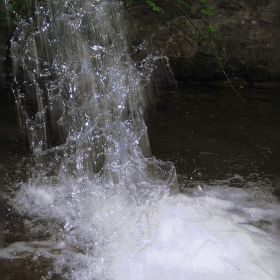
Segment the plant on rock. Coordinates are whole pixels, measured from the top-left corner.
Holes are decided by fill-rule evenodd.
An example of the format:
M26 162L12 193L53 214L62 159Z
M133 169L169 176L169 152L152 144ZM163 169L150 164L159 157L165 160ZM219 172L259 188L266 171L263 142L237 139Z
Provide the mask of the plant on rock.
M214 11L214 7L209 3L205 0L165 0L162 2L167 2L177 9L183 15L186 20L196 31L199 36L199 38L203 39L208 48L214 56L217 61L222 72L231 87L238 97L244 101L243 97L242 97L240 92L234 87L225 70L223 65L222 60L225 60L225 49L224 47L222 53L217 52L214 48L214 40L216 36L215 30L215 26L211 23L211 19L215 17ZM140 0L140 2L144 3L148 6L155 12L159 13L168 20L172 18L168 16L168 12L162 10L162 9L159 5L160 1L153 0L156 2L148 0ZM204 18L203 22L208 32L207 33L196 25L189 14L194 13L201 14ZM169 21L179 29L180 29L184 32L186 36L189 36L187 29L181 27L187 27L187 25L180 26L173 21ZM139 2L139 0L124 0L127 5L132 5L136 2Z

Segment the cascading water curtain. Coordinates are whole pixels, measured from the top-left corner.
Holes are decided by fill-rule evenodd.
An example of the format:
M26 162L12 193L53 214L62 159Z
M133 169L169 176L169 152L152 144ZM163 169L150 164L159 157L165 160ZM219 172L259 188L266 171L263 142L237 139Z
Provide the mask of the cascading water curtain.
M143 119L144 109L148 101L143 92L141 81L129 58L123 16L122 4L117 1L50 1L46 7L39 6L36 15L36 22L23 23L14 37L12 43L12 54L14 62L14 72L18 73L15 77L17 101L23 126L27 127L31 146L33 153L39 157L54 150L62 150L64 157L60 172L74 174L79 177L93 178L98 172L116 184L123 179L124 166L129 162L137 168L138 174L147 171L147 161L143 157L143 153L149 154L149 145L146 126ZM125 177L131 177L127 183L132 192L142 187L136 186L143 183L143 178L136 179L133 175ZM30 33L30 26L34 27Z

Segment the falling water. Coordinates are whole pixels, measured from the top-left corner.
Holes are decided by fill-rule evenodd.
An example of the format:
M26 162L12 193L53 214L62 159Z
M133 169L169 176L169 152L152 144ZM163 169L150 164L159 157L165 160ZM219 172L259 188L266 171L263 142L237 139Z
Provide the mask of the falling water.
M272 206L268 203L262 208L258 208L258 202L250 202L246 191L235 191L234 199L213 190L193 196L183 196L169 191L176 188L176 176L174 166L168 162L163 162L151 157L145 121L145 109L152 99L152 95L144 92L151 77L138 71L129 56L129 47L127 43L122 3L118 1L86 0L52 0L38 6L35 17L26 22L21 22L11 42L15 77L14 83L20 122L28 137L35 159L35 166L28 182L23 184L14 201L19 212L28 216L35 221L39 217L46 220L51 237L46 241L13 244L6 249L8 258L16 252L31 254L35 260L42 255L54 260L54 270L48 276L55 272L65 279L265 279L273 279L273 241L272 234L249 224L272 216ZM236 213L236 204L240 204L240 214ZM34 222L33 231L37 230Z

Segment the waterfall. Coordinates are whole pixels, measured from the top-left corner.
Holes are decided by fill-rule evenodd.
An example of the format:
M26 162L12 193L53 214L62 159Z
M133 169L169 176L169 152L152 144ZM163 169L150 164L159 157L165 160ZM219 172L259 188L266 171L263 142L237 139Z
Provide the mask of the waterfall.
M40 159L49 153L63 154L57 172L82 177L92 178L97 175L117 185L122 181L125 191L135 193L133 200L140 200L146 196L147 191L145 183L148 171L152 177L154 172L162 173L167 187L174 179L174 167L170 164L156 163L156 160L145 159L143 155L151 155L144 117L144 110L151 98L145 95L143 81L129 57L129 48L127 44L122 4L118 1L48 1L45 7L38 6L36 21L30 18L31 24L24 23L12 40L12 58L13 56L17 100L21 125L26 128L33 153ZM165 188L161 186L159 192L165 192Z
M28 224L34 234L39 236L42 230L48 232L48 237L40 241L20 242L13 244L6 249L7 256L12 258L15 252L21 252L23 256L31 256L35 260L42 256L53 260L53 269L46 278L58 273L61 279L107 279L138 280L157 279L273 279L273 239L271 234L252 226L252 223L272 216L271 204L263 209L252 203L248 206L248 194L242 190L215 190L209 188L209 192L199 192L193 197L170 192L176 185L176 172L172 163L158 160L151 156L145 119L145 110L153 98L150 92L146 93L145 89L150 80L150 74L136 68L129 55L130 51L126 36L126 24L122 2L115 0L46 0L38 4L34 17L20 23L11 41L14 76L14 90L21 127L27 134L35 160L33 170L28 182L23 182L13 201L14 207L23 215L29 217ZM235 213L238 204L240 216Z

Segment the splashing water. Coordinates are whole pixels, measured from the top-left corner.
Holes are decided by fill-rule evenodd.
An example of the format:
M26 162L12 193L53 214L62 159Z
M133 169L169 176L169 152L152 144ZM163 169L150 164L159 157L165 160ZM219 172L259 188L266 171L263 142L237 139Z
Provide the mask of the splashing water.
M122 4L118 1L56 0L47 2L46 7L39 6L36 12L36 20L31 18L29 23L23 21L12 39L12 54L14 66L17 102L21 124L28 133L31 147L36 158L36 164L33 174L28 183L23 184L14 201L18 211L31 217L46 219L52 237L47 241L11 244L6 250L7 257L12 257L15 252L23 252L37 258L42 255L55 259L54 271L66 279L266 279L273 279L273 233L256 227L251 223L271 218L273 214L272 204L253 202L245 191L227 188L216 190L211 189L192 196L170 194L170 190L177 185L174 165L151 158L143 110L153 97L143 94L149 76L143 79L129 58L129 50L126 39Z

